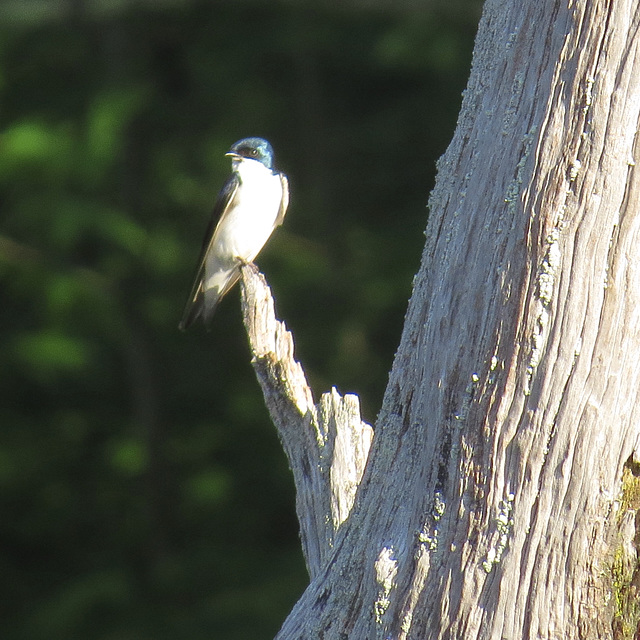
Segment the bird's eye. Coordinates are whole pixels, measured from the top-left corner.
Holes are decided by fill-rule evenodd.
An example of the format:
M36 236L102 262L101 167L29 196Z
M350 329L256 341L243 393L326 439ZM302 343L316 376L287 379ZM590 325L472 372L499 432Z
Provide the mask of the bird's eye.
M256 157L258 154L258 150L254 148L255 149L251 149L250 152L251 156Z

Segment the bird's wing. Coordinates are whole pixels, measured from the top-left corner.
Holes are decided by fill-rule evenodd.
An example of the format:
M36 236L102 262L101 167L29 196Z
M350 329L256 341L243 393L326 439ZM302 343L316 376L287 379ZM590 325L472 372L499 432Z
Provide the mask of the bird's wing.
M179 328L184 331L204 312L204 292L203 285L204 281L206 257L211 247L216 230L236 193L240 182L238 175L234 172L225 183L216 200L209 223L204 236L203 243L198 263L198 267L194 283L190 294L187 300Z
M274 228L282 224L286 213L289 201L289 192L288 179L284 173L279 173L282 189L282 197L280 207L275 223Z

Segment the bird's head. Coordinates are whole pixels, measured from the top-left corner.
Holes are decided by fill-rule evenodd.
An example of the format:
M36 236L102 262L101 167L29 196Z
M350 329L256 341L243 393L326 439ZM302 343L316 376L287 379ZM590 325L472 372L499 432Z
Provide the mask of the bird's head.
M274 154L272 146L267 140L256 137L252 137L243 139L233 144L230 149L226 154L234 159L247 159L254 160L259 162L269 169L273 171L274 158Z

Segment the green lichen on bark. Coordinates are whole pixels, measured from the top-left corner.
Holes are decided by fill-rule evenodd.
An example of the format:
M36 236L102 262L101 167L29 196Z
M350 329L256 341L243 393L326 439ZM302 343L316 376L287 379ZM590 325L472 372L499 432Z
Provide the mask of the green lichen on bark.
M613 637L617 640L637 640L640 636L640 469L640 464L630 458L625 465L623 472L620 505L620 525L625 518L632 518L634 524L630 527L634 532L631 540L621 540L614 554L612 565L612 593L614 601Z

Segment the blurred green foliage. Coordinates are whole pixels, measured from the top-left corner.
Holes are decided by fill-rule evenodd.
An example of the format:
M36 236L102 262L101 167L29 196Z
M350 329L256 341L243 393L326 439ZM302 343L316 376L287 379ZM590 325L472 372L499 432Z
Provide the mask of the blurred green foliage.
M197 3L99 14L85 13L81 2L70 2L68 15L0 24L0 277L3 305L0 322L0 620L3 639L258 639L272 637L307 582L297 536L292 481L250 366L236 291L219 307L211 334L197 328L184 335L177 330L210 208L230 165L223 152L238 138L261 134L274 144L278 166L290 176L292 199L287 219L258 260L275 292L278 313L294 332L298 353L317 395L332 386L360 394L366 419L374 421L401 329L412 277L418 268L435 161L451 138L468 68L478 9L473 3L463 15L444 10L415 13L319 9L296 3Z

